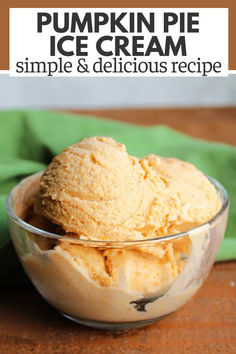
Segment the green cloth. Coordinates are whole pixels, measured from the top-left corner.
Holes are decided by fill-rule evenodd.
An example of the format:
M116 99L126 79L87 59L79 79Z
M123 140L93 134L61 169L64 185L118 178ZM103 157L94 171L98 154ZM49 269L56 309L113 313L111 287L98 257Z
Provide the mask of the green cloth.
M153 153L168 157L176 157L193 163L206 174L212 176L224 185L228 192L231 200L231 205L228 225L226 234L217 258L218 261L236 259L236 148L225 144L208 142L190 137L175 131L165 126L142 127L118 122L100 119L83 115L78 116L44 111L7 111L0 113L0 285L7 284L21 284L24 280L24 275L14 252L10 239L6 220L5 203L6 195L16 183L26 176L42 170L51 161L52 157L68 146L88 136L110 136L119 142L126 144L129 153L139 157Z

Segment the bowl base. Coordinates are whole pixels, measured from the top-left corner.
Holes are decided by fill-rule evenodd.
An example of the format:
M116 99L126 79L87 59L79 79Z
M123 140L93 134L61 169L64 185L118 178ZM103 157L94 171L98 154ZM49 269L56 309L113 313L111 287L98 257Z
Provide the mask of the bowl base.
M150 319L140 321L124 322L106 322L89 320L80 318L76 318L70 315L68 315L62 312L60 312L63 316L79 324L80 324L91 327L104 330L124 330L137 328L146 326L158 321L166 317L167 315Z

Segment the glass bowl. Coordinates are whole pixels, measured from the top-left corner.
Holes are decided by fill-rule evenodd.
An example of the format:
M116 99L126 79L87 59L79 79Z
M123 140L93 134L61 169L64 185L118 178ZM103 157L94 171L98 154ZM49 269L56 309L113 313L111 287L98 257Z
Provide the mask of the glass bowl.
M154 322L175 311L182 306L195 294L202 284L214 262L224 235L227 219L229 202L226 190L215 179L209 178L216 189L221 203L221 207L218 213L209 221L185 232L174 235L139 241L114 242L102 241L92 241L65 236L47 231L23 221L24 215L32 202L32 191L39 182L41 172L25 179L15 187L7 197L6 206L9 227L13 243L19 258L27 274L41 295L53 306L66 317L79 323L94 327L108 329L125 329L143 326Z

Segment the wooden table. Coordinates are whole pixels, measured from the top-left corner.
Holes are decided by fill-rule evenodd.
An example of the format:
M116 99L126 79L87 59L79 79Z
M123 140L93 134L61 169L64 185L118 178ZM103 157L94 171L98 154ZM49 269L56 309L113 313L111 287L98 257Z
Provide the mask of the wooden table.
M159 322L148 327L124 332L101 331L80 326L65 319L49 306L32 287L2 290L0 294L0 353L38 353L42 354L59 353L135 353L156 353L160 354L189 353L236 353L236 262L226 262L215 265L203 286L194 298L180 310ZM229 109L170 109L120 110L98 111L88 112L98 116L108 117L139 124L167 124L183 132L199 137L226 142L236 145L236 108Z

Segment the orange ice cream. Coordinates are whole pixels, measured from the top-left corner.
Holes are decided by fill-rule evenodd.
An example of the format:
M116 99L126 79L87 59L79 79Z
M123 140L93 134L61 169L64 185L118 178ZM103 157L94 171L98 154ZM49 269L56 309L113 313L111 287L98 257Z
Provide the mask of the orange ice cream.
M112 138L99 138L95 137L86 139L66 149L53 159L42 176L36 198L35 211L63 228L66 233L73 233L84 239L120 241L147 239L183 231L206 221L216 214L219 204L215 189L206 177L192 165L176 159L167 159L152 155L141 159L128 155L125 146L117 143Z

